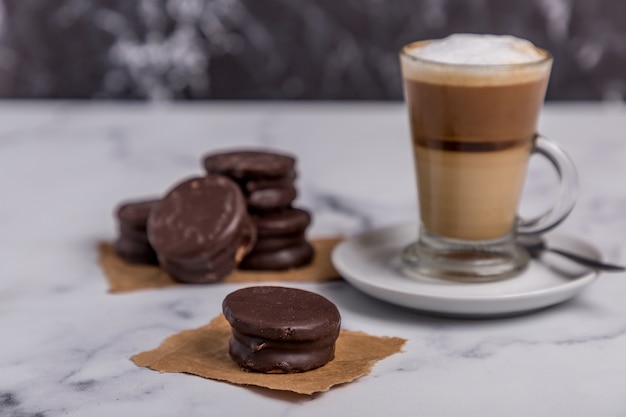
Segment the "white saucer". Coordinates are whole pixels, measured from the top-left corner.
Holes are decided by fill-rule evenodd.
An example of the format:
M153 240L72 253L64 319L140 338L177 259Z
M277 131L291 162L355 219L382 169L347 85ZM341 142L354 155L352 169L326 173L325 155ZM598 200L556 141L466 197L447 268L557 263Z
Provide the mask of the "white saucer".
M369 231L344 241L335 248L332 255L332 262L339 273L352 285L373 297L395 304L427 312L455 316L486 317L519 314L554 305L574 297L597 278L597 273L574 264L557 255L546 253L540 262L533 260L523 274L502 281L483 283L468 283L452 282L426 277L410 277L403 272L400 256L402 249L417 238L417 225L410 224ZM556 233L546 236L549 245L568 250L598 260L603 259L600 251L590 244L573 237Z

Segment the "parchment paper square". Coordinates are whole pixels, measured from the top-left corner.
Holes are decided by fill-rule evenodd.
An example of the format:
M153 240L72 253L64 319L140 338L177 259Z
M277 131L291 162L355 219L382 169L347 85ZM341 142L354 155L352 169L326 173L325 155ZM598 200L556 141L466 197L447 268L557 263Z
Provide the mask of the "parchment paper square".
M291 391L301 394L309 394L328 391L332 386L350 382L369 373L376 362L401 351L406 340L394 337L381 337L371 336L361 332L342 330L336 343L335 358L324 366L304 373L284 374L268 374L244 371L230 359L228 352L228 341L231 334L230 325L221 314L205 326L196 329L183 331L167 338L158 348L135 355L130 359L138 366L149 368L160 372L179 373L187 373L211 379L229 382L235 384L259 386L275 390Z
M136 265L125 262L117 256L112 245L107 242L99 243L98 249L99 255L98 259L109 286L109 293L119 293L147 289L160 288L178 285L191 285L189 284L181 284L175 281L159 267L146 265ZM340 278L331 261L331 253L334 248L343 238L337 237L321 238L310 240L315 250L315 256L311 264L304 267L281 271L252 271L236 270L219 282L230 283L248 283L270 281L315 282L333 280Z

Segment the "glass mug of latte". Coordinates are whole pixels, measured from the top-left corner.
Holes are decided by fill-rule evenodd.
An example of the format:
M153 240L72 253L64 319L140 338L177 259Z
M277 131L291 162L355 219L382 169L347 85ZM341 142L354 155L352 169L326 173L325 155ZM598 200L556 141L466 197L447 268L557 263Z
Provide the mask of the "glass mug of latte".
M492 281L517 275L527 267L529 255L515 243L517 234L536 234L544 232L559 224L574 207L578 176L572 161L557 144L537 133L537 122L544 98L552 63L552 55L524 40L508 36L457 34L440 40L416 42L405 46L400 53L405 99L409 115L414 154L421 221L418 240L403 251L403 265L409 273L463 281ZM529 159L534 153L544 156L555 168L560 180L556 202L548 212L533 219L522 219L516 216Z

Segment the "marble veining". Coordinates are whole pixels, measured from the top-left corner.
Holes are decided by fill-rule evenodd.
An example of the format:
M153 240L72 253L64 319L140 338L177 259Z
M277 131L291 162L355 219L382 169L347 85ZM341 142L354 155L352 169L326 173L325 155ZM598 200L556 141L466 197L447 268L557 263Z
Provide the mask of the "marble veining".
M179 331L203 326L220 313L222 299L240 285L222 284L203 287L179 287L113 295L106 292L106 283L96 263L96 244L116 236L112 211L122 199L159 194L183 177L201 173L200 157L206 152L227 147L268 146L298 155L298 204L313 210L312 235L353 234L376 227L415 220L416 216L415 188L404 107L398 104L278 103L144 104L53 102L0 102L0 250L0 416L216 415L303 416L335 415L339 409L348 415L508 416L622 416L626 414L626 311L624 274L605 275L574 300L533 314L488 320L469 320L432 317L368 297L344 282L293 285L325 295L341 308L343 328L408 339L403 352L378 363L370 375L322 394L306 397L237 386L181 374L161 374L135 366L129 359L133 354L156 347L163 339ZM626 112L620 106L549 104L540 122L541 132L560 141L574 159L581 175L580 194L575 210L561 228L564 232L588 238L613 262L626 263L625 216L626 195L619 178L626 178L624 131L626 127ZM524 198L528 210L543 206L552 189L549 172L538 164L530 172Z

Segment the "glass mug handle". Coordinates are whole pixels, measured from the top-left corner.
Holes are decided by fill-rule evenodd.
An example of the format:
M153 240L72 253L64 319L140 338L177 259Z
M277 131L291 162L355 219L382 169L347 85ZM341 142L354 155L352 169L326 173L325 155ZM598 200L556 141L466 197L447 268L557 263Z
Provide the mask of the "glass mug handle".
M518 219L517 230L518 235L531 235L544 233L560 224L569 214L572 210L576 201L578 186L578 177L576 168L571 158L563 151L559 145L547 138L541 135L536 135L533 152L537 153L547 158L556 170L560 181L556 204L545 213L536 217L528 219Z

